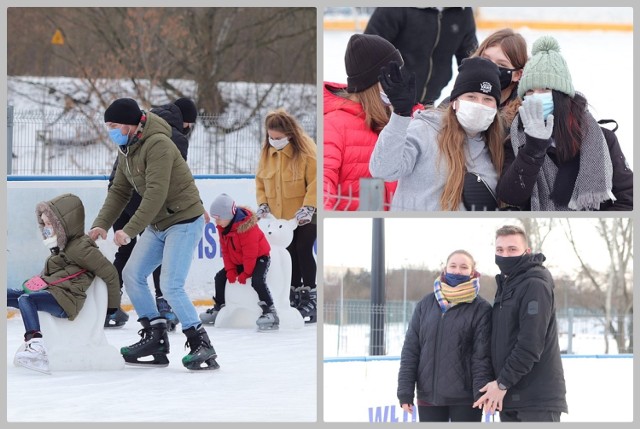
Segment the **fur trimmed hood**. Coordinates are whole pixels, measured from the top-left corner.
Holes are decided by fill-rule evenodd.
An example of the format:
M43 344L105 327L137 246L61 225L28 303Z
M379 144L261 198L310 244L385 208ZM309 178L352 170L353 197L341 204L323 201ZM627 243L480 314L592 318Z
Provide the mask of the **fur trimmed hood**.
M41 234L44 227L44 223L40 217L44 213L49 219L56 235L59 249L63 250L71 239L83 236L84 232L85 214L84 207L80 198L73 194L68 193L59 196L49 201L45 201L41 202L36 205L36 215L38 224Z
M237 229L238 233L243 233L245 232L257 224L259 219L255 213L249 208L244 206L241 206L237 208L244 211L245 217L239 221Z

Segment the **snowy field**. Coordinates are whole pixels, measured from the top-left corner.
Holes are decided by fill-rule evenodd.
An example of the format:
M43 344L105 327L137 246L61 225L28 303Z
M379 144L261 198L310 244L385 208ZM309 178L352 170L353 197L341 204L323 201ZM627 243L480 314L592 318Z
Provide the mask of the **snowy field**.
M596 119L615 119L619 126L616 134L629 165L633 168L633 32L595 31L582 32L576 31L543 31L526 28L515 29L525 38L530 56L532 43L543 35L551 35L557 39L572 76L574 88L585 95L590 106L590 110ZM323 67L323 81L346 83L346 73L344 65L344 55L347 43L353 32L335 31L325 31L323 37L324 48ZM491 18L502 18L521 19L526 18L537 19L536 11L542 8L505 8L503 16L492 10ZM601 9L601 14L595 16L587 15L583 8L579 8L575 19L602 21L606 8ZM443 89L440 100L449 95L457 74L457 67L454 59L453 76L448 86ZM479 43L494 31L478 30L477 35ZM513 9L525 11L533 16L517 16ZM616 15L611 17L611 22L618 22L620 17ZM501 8L484 8L488 14L489 9L495 9L499 12Z
M323 372L324 421L331 422L411 421L411 416L405 415L399 407L396 395L399 358L393 359L389 360L364 362L359 361L347 362L325 362ZM562 358L567 389L567 400L569 413L561 415L561 422L633 422L633 358L615 357L613 358ZM613 379L616 387L611 387Z
M219 370L195 372L186 370L180 360L189 351L184 349L185 337L181 332L169 333L171 350L169 368L137 368L127 367L119 371L63 371L48 375L13 366L13 356L22 341L24 330L21 318L17 316L7 320L7 394L6 409L8 422L280 422L315 422L317 418L317 344L315 323L301 329L259 333L252 329L226 329L206 327L218 355ZM129 322L121 329L106 329L108 342L118 348L139 341L136 313L130 312ZM198 312L206 310L202 306Z

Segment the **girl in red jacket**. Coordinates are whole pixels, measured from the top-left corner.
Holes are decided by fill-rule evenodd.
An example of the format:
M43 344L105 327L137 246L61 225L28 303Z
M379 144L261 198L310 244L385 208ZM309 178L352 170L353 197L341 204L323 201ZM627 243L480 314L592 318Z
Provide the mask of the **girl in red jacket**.
M381 67L386 66L392 61L403 63L400 53L391 43L377 35L355 34L349 40L345 55L345 63L347 74L347 85L325 82L324 89L324 173L323 181L324 205L325 210L358 210L359 202L360 178L372 178L369 168L369 161L379 133L389 120L391 112L390 104L381 90L378 79ZM389 205L397 182L385 183L385 207Z
M251 278L251 285L257 293L260 300L258 304L263 312L256 322L259 330L274 330L279 328L279 319L276 312L271 295L266 283L266 277L270 262L270 246L264 234L257 224L258 218L252 211L244 207L237 207L233 199L228 195L223 193L214 200L210 208L210 215L215 221L219 237L224 267L214 277L215 288L214 307L199 315L203 323L214 324L218 313L225 304L225 287L227 282L245 284L247 279Z

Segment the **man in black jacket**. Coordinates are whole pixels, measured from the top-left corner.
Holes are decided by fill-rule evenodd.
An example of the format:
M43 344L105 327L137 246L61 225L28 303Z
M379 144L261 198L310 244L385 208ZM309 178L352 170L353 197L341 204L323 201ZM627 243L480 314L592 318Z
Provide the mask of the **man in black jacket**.
M432 105L440 96L442 89L447 86L452 76L452 58L456 57L458 67L478 46L475 21L472 8L448 7L381 7L375 9L367 24L364 33L378 35L389 41L400 51L406 68L416 76L417 101L425 105Z
M516 226L504 226L496 231L495 260L501 271L496 277L498 287L493 305L491 351L496 380L487 383L480 391L485 393L474 403L474 407L483 407L489 412L500 411L500 421L560 421L561 412L567 413L566 390L558 340L557 323L555 313L554 283L551 274L542 264L545 259L543 253L532 254L524 231Z

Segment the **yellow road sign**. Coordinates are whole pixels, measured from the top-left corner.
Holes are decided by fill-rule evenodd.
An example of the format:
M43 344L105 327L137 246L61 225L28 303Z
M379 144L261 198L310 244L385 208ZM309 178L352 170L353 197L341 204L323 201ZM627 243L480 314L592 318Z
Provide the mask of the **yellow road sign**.
M51 40L51 43L55 45L63 45L64 43L64 38L60 30L58 29L57 29L54 34Z

